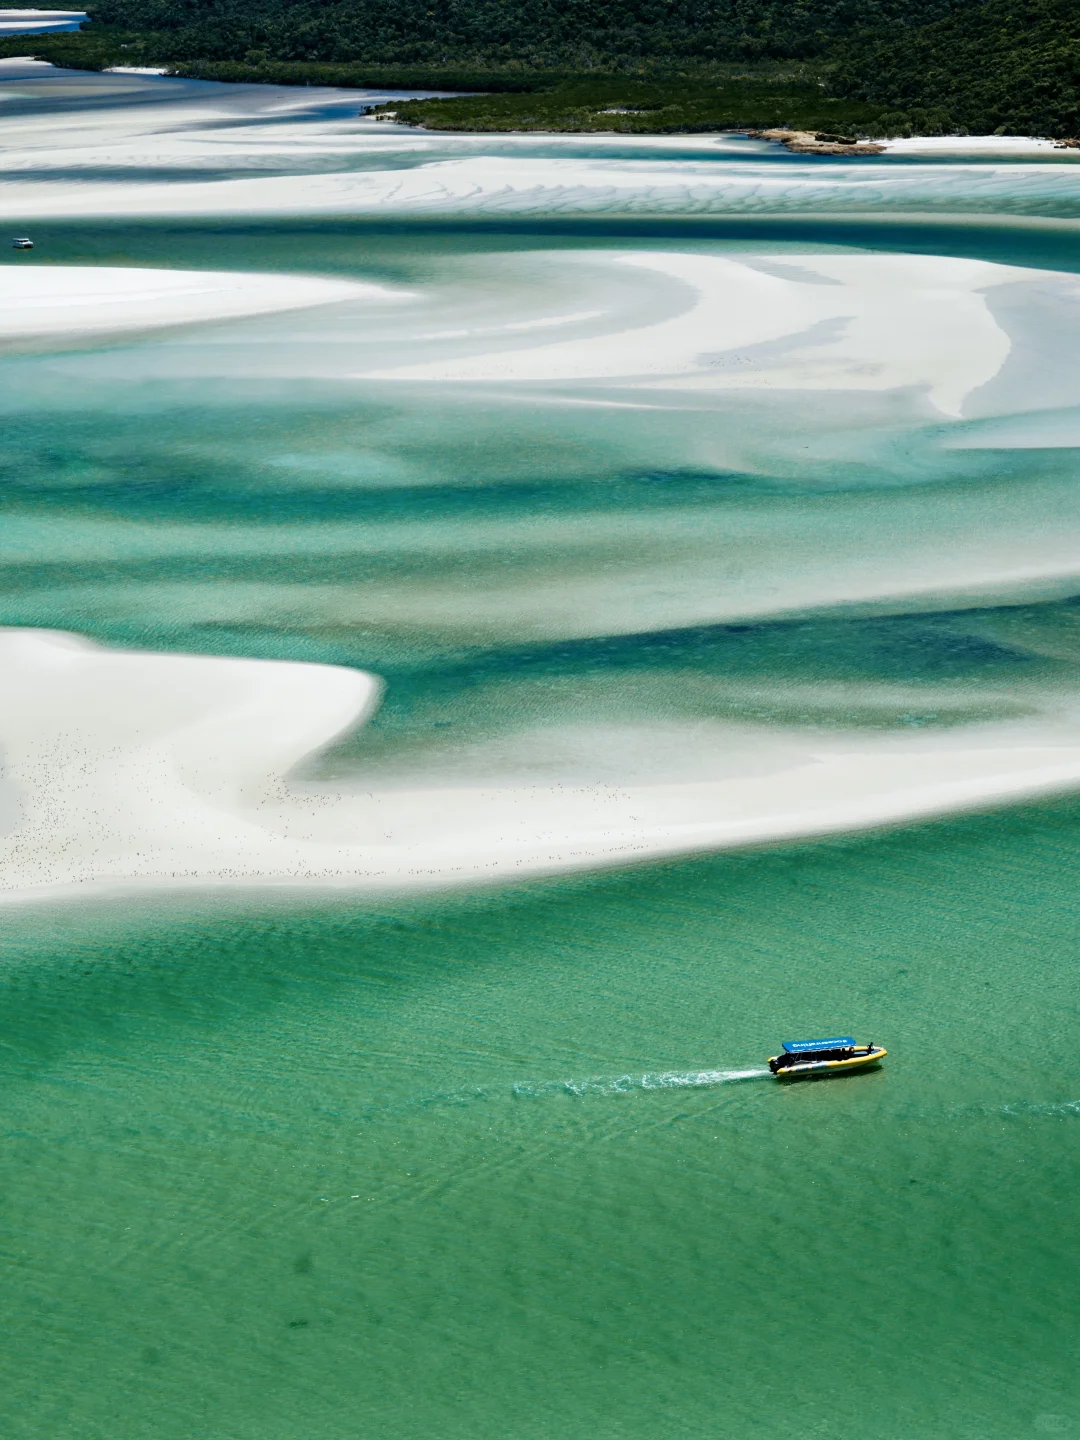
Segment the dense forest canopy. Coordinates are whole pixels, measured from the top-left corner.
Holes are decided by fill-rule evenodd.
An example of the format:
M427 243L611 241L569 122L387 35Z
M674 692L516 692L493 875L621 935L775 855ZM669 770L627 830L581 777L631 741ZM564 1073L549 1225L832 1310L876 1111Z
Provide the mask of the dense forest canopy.
M910 118L917 128L927 128L926 117L933 117L932 129L1076 137L1080 132L1080 5L1074 0L983 0L975 5L958 7L953 14L899 35L887 27L853 37L840 52L841 64L829 83L836 94L879 103Z
M661 132L781 125L866 135L952 132L1030 134L1067 138L1080 135L1080 0L90 0L91 23L81 34L36 37L34 52L57 63L99 68L117 64L168 64L178 72L210 79L273 81L292 84L383 85L485 93L466 101L414 102L401 118L449 129L606 129ZM0 41L0 54L26 53L26 38Z
M98 0L89 7L94 19L110 26L168 33L177 57L237 60L252 55L285 61L362 61L391 64L508 62L586 69L628 57L725 62L822 56L839 40L864 27L876 30L912 26L948 14L957 0Z

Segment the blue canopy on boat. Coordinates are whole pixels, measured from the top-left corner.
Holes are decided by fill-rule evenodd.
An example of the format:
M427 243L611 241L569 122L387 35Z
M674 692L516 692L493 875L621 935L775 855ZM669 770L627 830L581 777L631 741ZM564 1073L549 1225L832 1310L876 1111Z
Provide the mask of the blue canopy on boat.
M782 1046L783 1050L788 1053L799 1053L842 1048L854 1048L855 1040L851 1037L834 1037L824 1039L784 1042Z

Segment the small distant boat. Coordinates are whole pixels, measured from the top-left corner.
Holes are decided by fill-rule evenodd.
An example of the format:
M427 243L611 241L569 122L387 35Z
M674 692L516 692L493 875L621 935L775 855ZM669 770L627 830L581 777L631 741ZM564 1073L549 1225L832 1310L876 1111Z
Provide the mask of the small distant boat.
M33 241L26 237L21 237L13 239L12 248L19 250L30 250L34 248Z
M781 1055L770 1057L768 1063L770 1071L780 1079L790 1079L839 1074L876 1065L887 1055L885 1048L871 1044L857 1045L853 1037L831 1037L825 1039L783 1042Z

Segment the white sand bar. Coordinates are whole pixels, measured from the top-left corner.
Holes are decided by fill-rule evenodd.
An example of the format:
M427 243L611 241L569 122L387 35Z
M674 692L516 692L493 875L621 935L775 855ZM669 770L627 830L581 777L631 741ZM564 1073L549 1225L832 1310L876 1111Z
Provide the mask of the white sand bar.
M0 36L51 32L77 29L88 17L85 11L46 10L30 8L22 9L0 9Z
M31 263L0 268L0 340L146 329L308 307L359 298L395 300L399 293L380 286L302 276L203 271L181 271L132 268L36 266Z
M881 390L909 386L925 387L932 404L945 415L959 417L966 396L998 374L1011 343L989 311L984 292L995 287L1046 278L1042 272L958 258L911 255L786 255L783 275L772 274L737 259L719 256L643 252L605 257L594 252L580 257L585 264L607 263L665 275L686 285L692 302L675 315L642 328L610 331L594 338L544 342L540 337L521 350L496 349L468 357L367 372L385 379L491 382L617 379L625 383L678 390L801 389ZM760 347L783 340L789 343L764 356Z
M0 895L10 900L140 887L333 886L362 890L444 886L781 840L877 825L1080 786L1080 700L1056 702L1033 720L975 725L946 733L850 733L843 736L762 727L751 763L744 761L746 734L734 732L729 756L720 737L713 771L690 783L459 786L365 791L362 774L351 784L299 785L289 775L306 756L365 720L378 701L379 681L368 674L331 666L119 652L55 632L0 629Z
M1044 138L1013 136L984 135L980 136L925 136L891 139L879 142L885 146L887 153L900 157L911 156L925 156L947 158L969 158L1020 159L1053 154L1055 158L1071 155L1079 159L1077 152L1062 149L1054 140Z

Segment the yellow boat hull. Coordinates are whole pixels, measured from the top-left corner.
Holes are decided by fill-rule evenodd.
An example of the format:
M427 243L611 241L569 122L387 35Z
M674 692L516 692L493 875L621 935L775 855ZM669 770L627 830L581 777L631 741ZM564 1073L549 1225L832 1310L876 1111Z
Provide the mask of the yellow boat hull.
M884 1048L875 1046L867 1054L857 1054L845 1059L821 1061L809 1061L804 1064L796 1064L775 1072L778 1080L789 1080L813 1078L823 1078L833 1075L843 1074L876 1066L889 1053ZM769 1057L771 1062L778 1057Z

